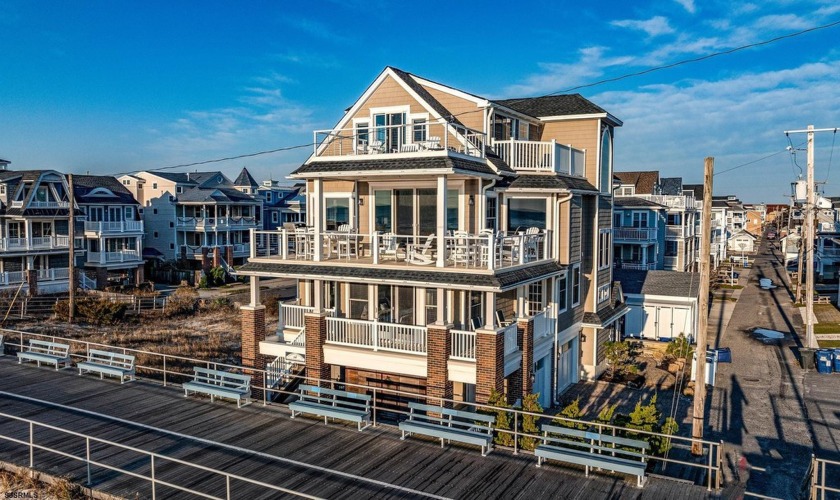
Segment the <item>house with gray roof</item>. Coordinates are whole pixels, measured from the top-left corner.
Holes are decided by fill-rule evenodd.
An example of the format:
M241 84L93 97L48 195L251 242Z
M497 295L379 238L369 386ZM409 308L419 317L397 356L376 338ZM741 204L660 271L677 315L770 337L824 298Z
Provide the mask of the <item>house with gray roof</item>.
M637 270L617 270L614 275L616 280L620 282L630 312L623 318L622 333L624 337L669 341L682 334L694 340L697 331L698 317L698 300L701 278L699 273L658 270L641 271Z
M174 173L145 171L119 177L120 181L140 203L145 231L144 256L149 259L178 260L195 270L221 266L227 268L244 263L251 251L250 230L262 227L262 202L256 195L256 183L244 167L234 183L220 171Z
M144 224L139 212L140 204L123 184L112 176L73 175L73 188L76 202L80 209L86 216L82 229L79 233L84 235L84 271L94 280L96 289L103 289L110 284L138 284L144 281L143 241L144 235ZM87 277L82 279L83 285L87 285Z
M293 225L306 224L306 200L305 183L301 182L290 184L274 180L266 180L257 189L257 196L263 200L263 230L273 230L285 225Z
M486 402L493 390L506 393L511 402L535 392L544 407L555 405L562 391L582 378L595 379L606 369L603 343L615 336L617 322L627 311L612 278L612 155L614 134L622 121L579 94L493 101L392 67L386 67L329 129L315 131L312 155L289 176L305 185L307 227L256 231L257 252L237 273L251 277L251 303L243 307L243 365L303 369L308 377L365 385L386 383L393 389L470 402ZM261 278L297 279L297 300L281 304L278 334L265 337L265 316L259 300Z

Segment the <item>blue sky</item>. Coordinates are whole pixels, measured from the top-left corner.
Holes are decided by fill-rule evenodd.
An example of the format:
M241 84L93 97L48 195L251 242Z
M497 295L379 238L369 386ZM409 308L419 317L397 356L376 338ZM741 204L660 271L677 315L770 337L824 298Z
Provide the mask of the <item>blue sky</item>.
M313 129L330 128L387 64L488 98L542 95L771 38L840 20L840 5L835 1L775 1L747 2L685 0L573 2L439 2L409 3L366 0L307 2L131 2L99 1L41 2L0 0L0 157L12 161L12 169L51 168L77 173L116 174L310 143ZM840 126L840 26L755 48L578 91L625 122L616 137L616 170L659 169L663 175L683 177L685 182L701 182L704 156L715 156L718 172L779 152L789 144L783 130ZM782 202L792 180L806 164L803 150L793 160L786 152L715 177L715 194L736 194L746 201ZM245 165L259 179L281 179L308 157L308 148L203 166L235 175ZM829 171L829 163L840 163L840 142L833 155L831 133L817 135L817 179L826 179L826 194L840 195L840 164ZM792 136L794 146L804 142L804 136Z

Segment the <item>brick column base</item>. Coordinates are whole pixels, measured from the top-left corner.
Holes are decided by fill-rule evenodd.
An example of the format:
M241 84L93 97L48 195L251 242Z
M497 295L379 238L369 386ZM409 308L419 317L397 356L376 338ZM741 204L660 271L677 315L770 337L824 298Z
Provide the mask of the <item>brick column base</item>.
M96 286L97 290L104 290L108 283L108 272L107 268L101 267L96 268Z
M429 404L436 404L441 403L446 407L451 407L451 402L435 400L435 398L453 399L453 385L448 376L448 363L451 347L451 339L450 330L453 325L443 325L433 324L428 326L427 335L427 383L426 394L430 399Z
M145 274L144 265L141 265L136 268L135 273L135 284L139 285L140 284L144 282L145 282Z
M31 269L27 271L26 278L27 276L28 292L29 296L34 296L38 295L38 281L37 270Z
M241 307L242 335L242 366L248 368L254 368L255 370L244 370L245 373L251 375L251 386L265 387L264 371L256 370L265 370L266 364L265 357L259 353L259 343L265 339L266 335L265 306L261 305L255 306L247 305ZM258 400L263 398L263 390L252 388L252 398Z
M488 402L492 390L502 393L504 389L504 334L493 330L476 330L476 402L484 404Z
M213 247L212 258L212 263L213 267L219 267L221 264L221 253L220 249L217 245L216 247Z
M326 313L305 313L304 323L305 327L304 333L305 337L306 367L306 375L310 384L317 385L326 386L328 382L319 382L318 379L328 380L331 377L330 366L324 362L324 357L323 346L325 342L327 329L326 322Z

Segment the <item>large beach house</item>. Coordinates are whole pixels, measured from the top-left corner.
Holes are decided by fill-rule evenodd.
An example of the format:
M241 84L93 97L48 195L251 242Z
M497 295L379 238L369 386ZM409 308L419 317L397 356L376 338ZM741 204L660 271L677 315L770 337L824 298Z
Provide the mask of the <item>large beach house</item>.
M603 343L615 335L615 323L626 311L620 286L612 281L612 243L613 137L621 121L578 94L492 101L388 66L329 130L316 130L313 154L290 177L306 183L307 227L252 231L251 257L237 272L251 278L251 302L242 308L244 365L257 367L298 362L312 378L381 387L457 400L486 402L492 391L504 392L512 402L529 393L539 393L542 406L555 404L559 393L582 377L595 379L605 368ZM260 278L280 277L297 279L297 300L282 304L278 334L266 335L265 309L260 300Z

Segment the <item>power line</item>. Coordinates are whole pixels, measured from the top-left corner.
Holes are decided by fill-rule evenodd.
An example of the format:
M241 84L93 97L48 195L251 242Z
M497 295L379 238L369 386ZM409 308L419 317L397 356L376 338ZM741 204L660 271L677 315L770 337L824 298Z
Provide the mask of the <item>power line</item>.
M750 161L725 170L720 171L715 173L714 176L733 171L734 170L739 169L746 166L754 164L778 155L786 152L789 150L786 148L782 150L768 155L755 160Z

